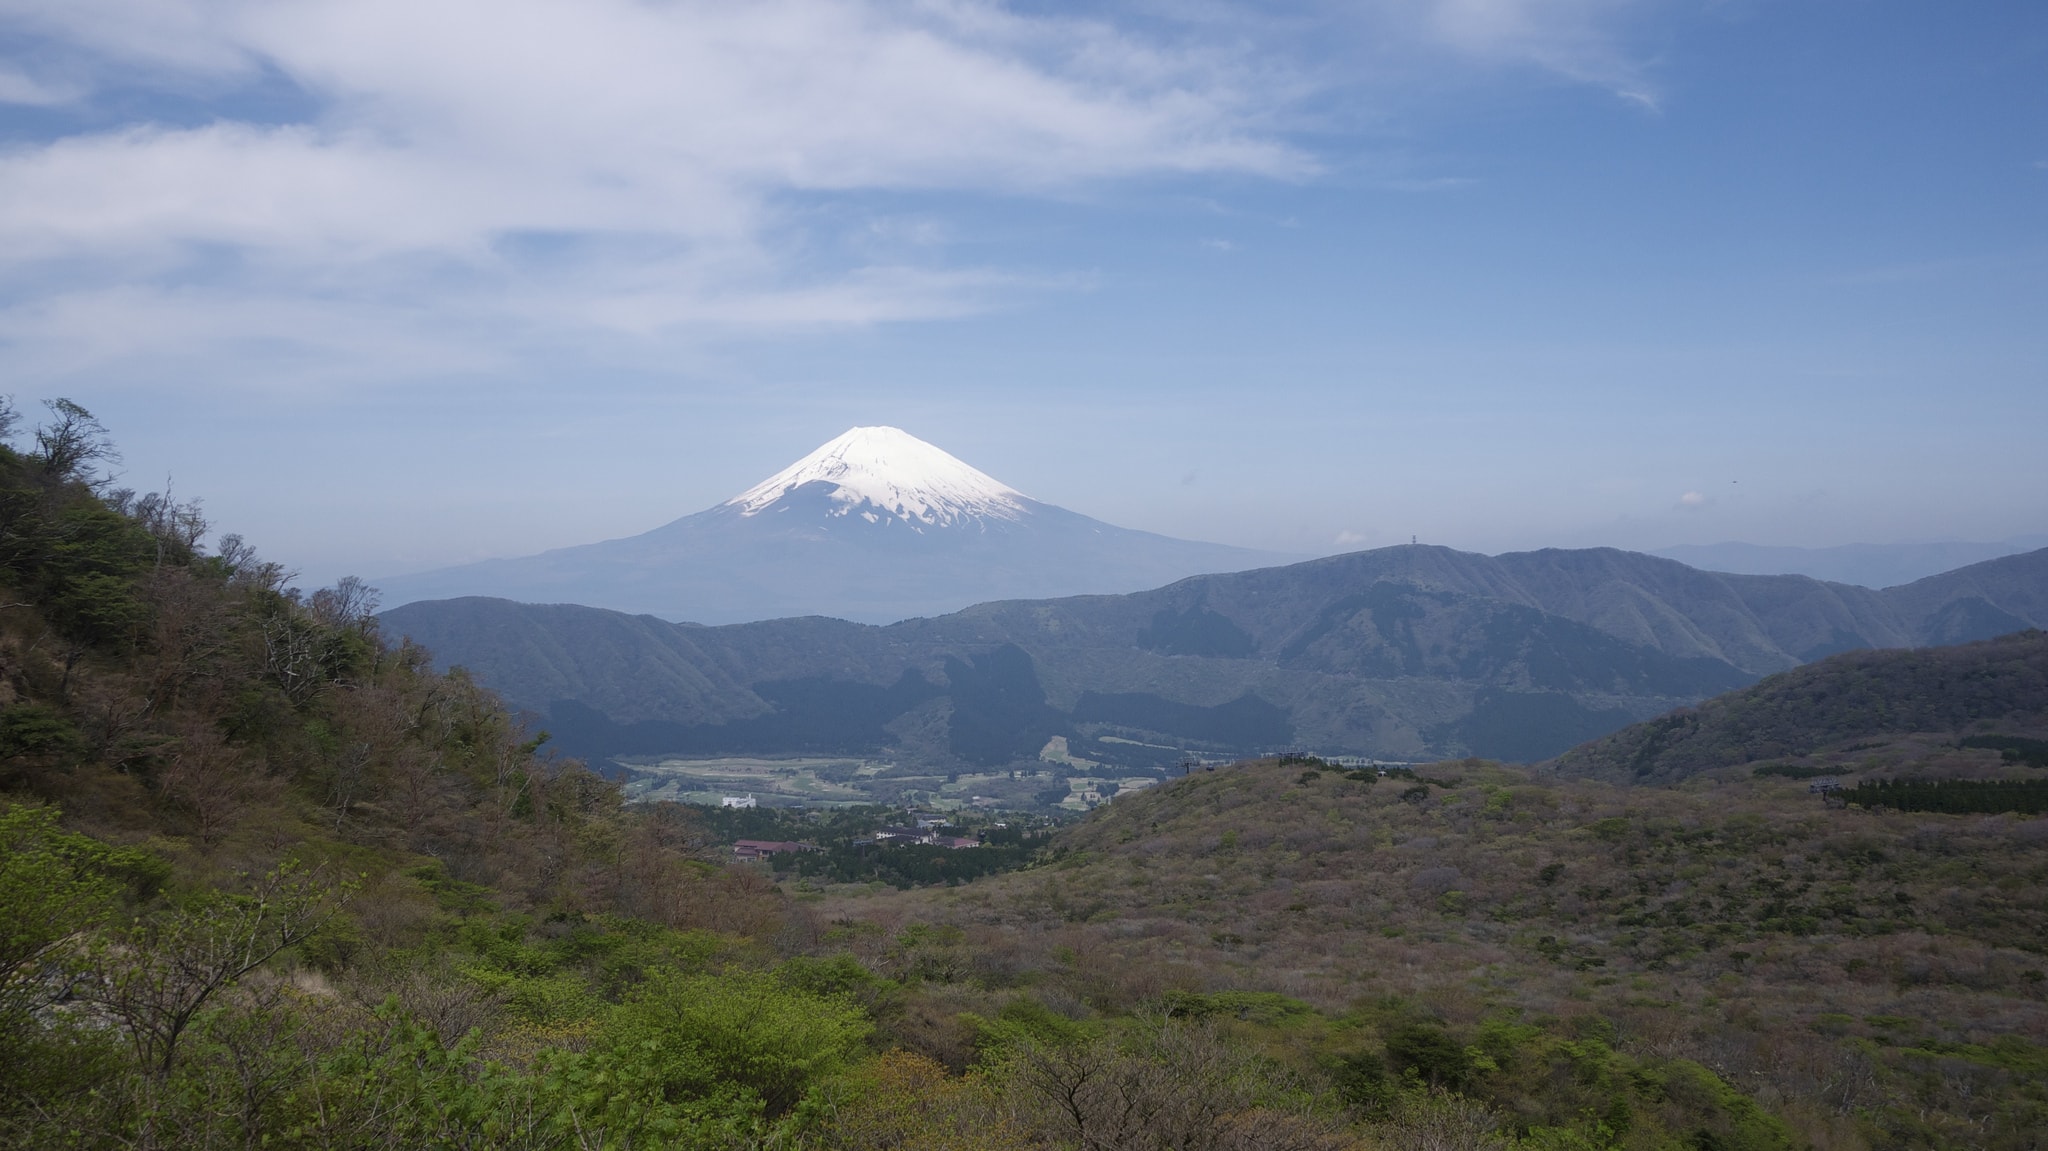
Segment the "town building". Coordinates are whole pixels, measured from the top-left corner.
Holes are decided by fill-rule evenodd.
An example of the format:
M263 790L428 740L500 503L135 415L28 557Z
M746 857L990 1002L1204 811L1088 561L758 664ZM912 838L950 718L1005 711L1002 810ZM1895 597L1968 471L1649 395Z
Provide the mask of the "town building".
M768 841L744 839L736 841L734 848L735 858L743 860L755 860L769 858L777 854L821 850L817 846L804 843L785 841Z

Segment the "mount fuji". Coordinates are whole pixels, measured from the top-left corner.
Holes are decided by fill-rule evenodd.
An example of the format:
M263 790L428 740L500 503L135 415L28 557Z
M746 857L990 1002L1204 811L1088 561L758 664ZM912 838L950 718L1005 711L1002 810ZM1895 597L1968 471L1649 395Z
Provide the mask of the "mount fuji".
M423 600L488 596L533 603L571 603L711 625L817 614L872 624L946 613L983 601L1133 592L1194 575L1269 566L1302 558L1127 530L1029 497L924 441L893 427L855 427L731 500L637 536L373 581L392 607Z

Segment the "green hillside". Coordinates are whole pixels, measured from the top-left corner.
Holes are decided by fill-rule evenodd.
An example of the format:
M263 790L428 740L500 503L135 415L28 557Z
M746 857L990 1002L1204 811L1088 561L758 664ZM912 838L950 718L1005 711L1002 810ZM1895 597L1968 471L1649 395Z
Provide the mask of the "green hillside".
M1561 774L1594 776L1619 782L1668 782L1706 771L1774 760L1800 761L1819 756L1831 764L1861 766L1879 742L1924 733L1952 743L1972 737L1987 750L1986 738L2035 736L2048 730L2048 633L2030 630L1994 639L1950 647L1847 653L1768 678L1754 685L1622 730L1560 756L1554 766ZM1878 761L1905 771L1915 770L1915 760L1893 763L1886 756Z
M197 506L113 488L100 471L115 457L104 430L82 407L57 401L43 426L0 450L0 1043L0 1147L571 1147L576 1123L617 1143L690 1119L707 1130L753 1130L788 1108L791 1084L857 1064L869 1025L857 1010L766 981L762 944L785 919L785 903L759 875L707 865L701 830L670 813L622 809L615 788L517 728L498 700L463 676L435 674L422 648L386 642L373 622L374 595L352 579L306 595L233 535L209 555ZM711 987L752 1025L786 1023L780 1037L711 1066L640 1068L646 1100L608 1098L589 1078L613 1073L650 1012ZM735 1027L706 1009L706 1035ZM0 434L16 428L14 410L0 403ZM682 1101L661 1103L662 1082Z

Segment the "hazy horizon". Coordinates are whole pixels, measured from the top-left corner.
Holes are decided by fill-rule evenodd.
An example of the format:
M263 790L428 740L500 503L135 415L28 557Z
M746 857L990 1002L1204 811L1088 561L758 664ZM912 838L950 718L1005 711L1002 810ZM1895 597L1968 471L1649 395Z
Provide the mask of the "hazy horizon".
M1862 566L1883 569L1893 567L1914 569L1889 582L1901 583L1971 563L2048 546L2048 534L2032 534L1999 540L1909 539L1876 543L1861 541L1817 547L1792 544L1760 544L1749 541L1725 540L1657 546L1631 545L1626 549L1677 559L1695 567L1746 574L1797 572L1879 588L1890 584L1852 578L1847 570L1863 559ZM1331 541L1333 545L1294 554L1302 559L1422 541L1412 535L1410 540L1387 540L1372 544ZM1623 546L1599 543L1573 544L1545 543L1513 548L1457 548L1489 555L1551 547L1588 547ZM633 531L620 536L572 541L567 547L629 539L645 531ZM539 552L525 551L476 558L489 560L525 557ZM379 576L407 576L435 570L379 572ZM729 502L723 500L675 518L685 518ZM675 522L672 518L645 530L655 530ZM1923 553L1908 559L1894 554L1904 552ZM1288 553L1275 553L1276 560L1284 559ZM1773 564L1774 558L1793 562Z
M39 397L70 396L104 419L125 457L123 484L202 498L211 519L314 582L409 572L633 535L728 499L853 425L898 425L1034 498L1135 530L1302 555L1420 541L1488 553L1544 547L1803 546L2024 539L2047 532L2048 301L2048 10L2012 3L1971 8L1585 0L1394 0L1357 6L933 5L800 0L730 9L611 0L266 5L236 0L79 0L0 13L0 368L30 422Z

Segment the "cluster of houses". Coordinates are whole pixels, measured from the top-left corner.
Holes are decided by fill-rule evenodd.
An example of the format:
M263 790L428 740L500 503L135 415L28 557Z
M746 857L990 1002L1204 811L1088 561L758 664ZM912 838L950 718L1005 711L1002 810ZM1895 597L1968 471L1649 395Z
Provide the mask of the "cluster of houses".
M982 846L976 838L940 834L943 824L927 827L920 824L918 828L886 827L880 829L871 837L856 838L852 845L857 849L868 846L899 846L913 844L925 844L957 849Z
M852 846L856 849L922 844L957 849L981 847L981 841L976 838L943 834L947 827L946 817L935 815L915 815L911 827L883 827L870 836L853 839ZM778 854L823 850L816 845L801 842L742 839L735 842L734 857L740 860L766 859Z

